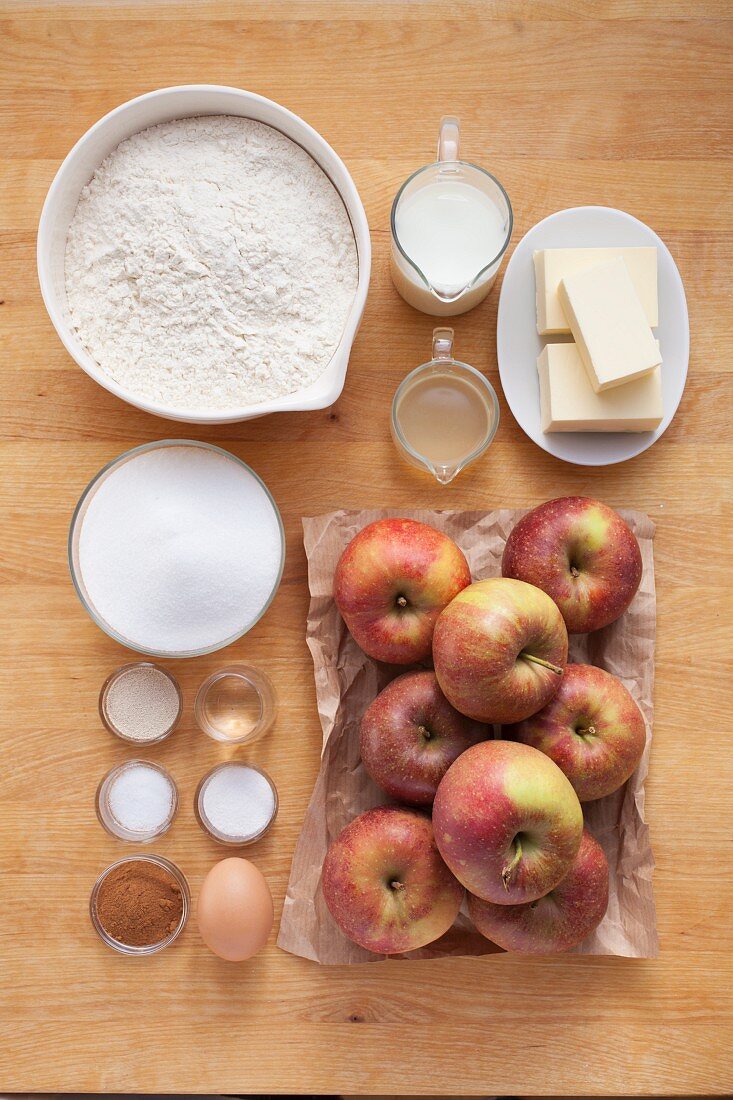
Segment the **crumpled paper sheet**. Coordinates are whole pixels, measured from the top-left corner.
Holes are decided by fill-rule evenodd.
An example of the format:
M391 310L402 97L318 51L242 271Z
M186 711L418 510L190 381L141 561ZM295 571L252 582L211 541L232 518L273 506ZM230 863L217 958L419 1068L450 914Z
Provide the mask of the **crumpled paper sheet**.
M306 639L313 657L319 714L324 734L321 766L294 855L278 940L284 950L328 965L384 960L349 941L332 920L320 890L321 866L330 843L347 823L366 809L389 801L362 768L359 752L359 725L362 714L387 682L406 669L380 665L364 655L349 634L332 598L332 577L341 552L356 533L373 520L390 516L407 516L431 524L453 538L465 553L475 580L498 575L505 539L524 511L507 509L491 512L376 510L342 511L303 520L311 598ZM659 953L652 885L653 857L644 812L644 785L651 747L656 609L652 542L655 526L643 512L621 510L642 547L643 573L640 588L629 610L615 623L590 635L570 637L570 661L600 665L623 681L643 711L647 729L646 747L638 769L622 790L583 807L588 827L605 849L610 869L610 897L607 914L596 932L573 951L582 954L654 957ZM438 941L401 957L413 959L481 955L501 950L477 933L463 908L452 929Z

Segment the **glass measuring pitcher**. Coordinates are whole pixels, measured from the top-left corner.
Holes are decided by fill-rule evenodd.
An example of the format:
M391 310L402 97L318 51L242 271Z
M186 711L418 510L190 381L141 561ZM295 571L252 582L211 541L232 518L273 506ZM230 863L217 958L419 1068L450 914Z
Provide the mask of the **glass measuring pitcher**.
M440 125L437 161L413 173L397 192L391 211L391 273L395 288L408 303L423 312L436 316L459 315L476 306L489 292L510 239L513 225L512 207L506 192L498 180L484 169L459 159L459 120L453 117L444 117Z
M392 406L391 429L395 445L407 462L429 472L442 484L450 483L461 470L481 456L493 440L499 421L499 406L495 391L484 375L469 365L453 358L452 352L454 331L450 328L435 328L433 332L433 359L409 373L396 391Z

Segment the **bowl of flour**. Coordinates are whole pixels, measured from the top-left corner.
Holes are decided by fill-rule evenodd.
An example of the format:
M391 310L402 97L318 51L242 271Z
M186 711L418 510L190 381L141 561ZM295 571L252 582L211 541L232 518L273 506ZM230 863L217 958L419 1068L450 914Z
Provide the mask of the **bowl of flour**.
M371 263L369 230L363 206L346 166L320 135L296 115L266 98L233 88L199 85L162 89L123 104L96 123L69 152L48 191L39 226L37 252L40 285L47 311L64 345L79 366L106 389L136 407L166 418L202 424L235 422L275 412L325 408L335 402L343 387L349 356L366 301Z
M229 452L199 441L173 439L142 445L121 455L93 477L76 506L69 532L69 566L78 597L93 621L113 639L138 652L155 657L184 658L214 652L237 640L257 623L274 599L284 568L285 542L280 512L266 485L253 470Z

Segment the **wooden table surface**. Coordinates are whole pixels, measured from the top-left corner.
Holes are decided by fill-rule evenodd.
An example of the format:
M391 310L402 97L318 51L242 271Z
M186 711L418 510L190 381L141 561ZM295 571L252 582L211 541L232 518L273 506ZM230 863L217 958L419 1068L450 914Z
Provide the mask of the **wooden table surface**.
M82 3L5 0L0 4L0 369L2 381L2 763L0 781L0 1089L25 1090L413 1093L724 1093L733 1090L731 794L731 435L733 219L731 24L729 0L510 0L367 2ZM371 290L343 395L330 411L278 416L192 434L230 448L262 474L283 510L288 562L279 595L262 623L226 654L182 664L186 719L169 743L152 752L178 779L184 804L177 823L155 849L181 863L196 895L203 874L223 852L199 833L190 804L198 777L222 755L191 724L195 686L223 660L245 658L270 669L281 697L277 725L255 754L280 784L281 812L274 832L249 853L267 875L280 913L293 848L318 766L320 733L304 625L308 599L299 518L344 506L528 507L556 494L579 493L646 510L655 520L659 620L655 731L646 805L653 843L661 957L655 961L581 957L534 960L508 956L328 969L280 952L273 943L250 964L230 966L207 953L192 922L176 948L144 961L118 957L95 939L86 916L89 892L97 872L128 849L102 833L94 817L92 796L103 772L131 754L101 729L95 708L104 676L130 656L87 620L68 581L65 541L70 514L81 491L100 466L134 444L182 433L176 425L136 412L91 382L67 356L43 309L35 272L35 232L45 191L68 148L98 117L125 100L156 87L191 82L225 83L264 93L306 118L344 157L365 203L375 245ZM524 438L502 399L500 431L488 456L445 490L399 463L388 434L388 403L401 376L428 356L433 321L403 304L388 278L388 210L398 183L432 156L441 114L461 116L465 157L490 167L507 186L516 212L515 243L540 217L584 202L619 206L650 224L665 239L681 270L690 306L692 353L688 385L675 421L658 445L629 464L593 471L556 462ZM496 292L455 326L457 354L485 371L496 387Z

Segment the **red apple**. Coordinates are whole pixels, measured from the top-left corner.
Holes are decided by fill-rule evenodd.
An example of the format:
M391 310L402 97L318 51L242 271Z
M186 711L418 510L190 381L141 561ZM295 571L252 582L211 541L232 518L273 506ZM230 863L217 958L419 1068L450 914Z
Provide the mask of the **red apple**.
M566 951L583 941L600 923L607 910L609 877L607 860L601 847L588 831L584 831L579 851L568 873L555 888L543 897L530 903L513 905L499 905L468 895L469 914L479 932L494 943L508 951L530 954L548 954Z
M430 657L434 626L439 613L471 580L468 564L461 550L448 536L425 524L409 519L381 519L363 528L347 546L338 563L334 580L334 598L352 636L366 654L377 660L393 664L421 663Z
M488 728L461 715L450 705L439 688L435 674L430 671L407 672L391 682L377 697L364 714L360 729L361 756L366 770L385 792L396 800L417 805L431 805L441 779L454 760L471 745L490 736Z
M567 776L581 801L595 800L611 793L623 785L637 767L645 745L645 723L641 712L629 692L615 676L595 666L568 664L558 692L541 711L516 725L504 727L503 736L532 746L549 756Z
M568 640L562 616L553 601L541 590L521 581L494 578L474 583L462 591L440 615L434 632L433 653L436 674L442 691L454 707L471 718L488 723L513 723L529 716L545 705L558 690L567 658Z
M584 497L564 497L545 502L522 517L509 535L502 558L502 575L534 584L549 594L561 609L569 633L585 633L599 629L615 621L629 606L640 584L642 572L642 558L637 540L625 522L613 509L598 501Z
M431 821L418 811L379 806L362 814L343 829L329 849L323 866L322 889L327 906L335 922L350 939L368 950L382 954L402 953L424 946L447 932L458 915L464 892L441 858L436 846Z
M568 872L577 853L583 832L582 808L569 781L549 757L525 745L499 740L483 742L466 750L449 769L438 788L433 807L433 823L437 845L448 867L471 893L500 905L534 901L551 891Z

